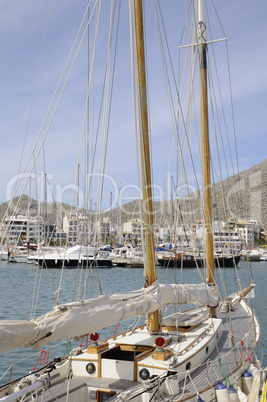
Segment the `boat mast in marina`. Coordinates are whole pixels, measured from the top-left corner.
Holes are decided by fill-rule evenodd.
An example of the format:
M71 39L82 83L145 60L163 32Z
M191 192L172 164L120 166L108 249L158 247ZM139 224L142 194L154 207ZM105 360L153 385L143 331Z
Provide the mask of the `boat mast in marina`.
M143 218L145 234L145 247L147 274L147 285L151 285L156 279L155 249L154 244L153 219L152 194L149 139L148 124L147 92L146 85L145 53L144 44L143 13L142 4L142 0L134 0L134 14L136 38L136 64L137 78L138 94L140 137L141 158L143 197ZM158 333L159 331L158 312L156 310L153 314L149 314L149 328L152 333Z
M202 144L203 172L204 200L204 207L206 238L206 257L208 273L208 282L214 284L214 254L213 245L212 222L211 195L211 184L210 161L209 125L208 114L208 100L207 77L207 46L205 36L207 34L206 29L206 20L205 15L206 13L204 0L198 0L198 33L199 47L200 81L201 102ZM210 311L213 316L217 313L214 307Z

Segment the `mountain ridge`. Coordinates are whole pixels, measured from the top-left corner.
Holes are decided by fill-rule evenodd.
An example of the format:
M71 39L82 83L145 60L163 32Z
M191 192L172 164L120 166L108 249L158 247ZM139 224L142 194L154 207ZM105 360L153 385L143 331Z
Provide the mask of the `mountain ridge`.
M267 229L267 158L264 161L228 178L216 183L212 185L212 211L214 220L226 220L232 217L234 220L247 219L251 219L256 220L261 223L263 228ZM154 215L154 221L156 226L163 226L163 223L169 225L177 219L180 224L184 223L191 224L197 219L201 219L203 207L203 200L202 190L191 193L189 196L181 198L174 198L173 203L169 200L165 201L153 201ZM71 212L71 207L69 204L57 202L48 202L46 207L42 201L39 206L40 214L46 221L49 225L56 224L59 228L62 224L61 217L62 213ZM123 223L131 219L140 217L139 208L139 204L140 200L136 199L125 204L120 207L121 222ZM20 205L17 210L17 214L25 215L36 216L38 212L38 202L26 195L22 195ZM112 223L117 224L119 212L119 206L110 211L100 212L101 218L107 217L112 219ZM2 204L1 219L2 220L8 206L9 201ZM19 197L15 197L9 216L14 211L14 207ZM92 212L79 208L79 212L92 214ZM73 211L77 212L77 208L73 206Z

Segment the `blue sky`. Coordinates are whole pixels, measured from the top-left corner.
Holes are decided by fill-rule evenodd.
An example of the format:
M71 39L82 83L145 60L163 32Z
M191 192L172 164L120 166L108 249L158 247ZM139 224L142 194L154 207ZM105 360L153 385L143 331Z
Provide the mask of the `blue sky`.
M0 119L1 155L0 186L0 202L8 200L20 164L20 160L26 132L27 138L20 171L24 166L43 121L87 5L87 0L57 0L53 2L46 0L1 1L0 25L1 71ZM267 55L265 41L267 34L267 4L265 0L254 1L250 0L223 1L213 0L221 20L228 42L232 90L240 170L248 169L266 158ZM106 172L113 185L105 187L105 206L109 205L109 193L121 184L124 194L124 202L134 197L136 181L132 105L128 17L128 0L122 0L115 79L110 123ZM60 201L59 194L64 193L62 201L69 202L72 194L67 189L73 187L82 126L84 98L84 50L75 65L73 77L65 91L58 113L54 119L45 144L45 167L55 198ZM149 86L151 109L151 126L154 181L161 191L168 171L172 139L172 131L167 98L157 76L162 72L161 62L156 59L158 50L153 1L145 0L146 7L148 54L148 69L151 79ZM185 16L185 5L183 0L165 0L161 2L167 35L171 37L169 44L174 61L177 65L179 43L183 31ZM99 33L100 49L98 59L104 67L107 46L104 42L108 32L110 0L103 0L101 19L101 27ZM36 172L44 170L44 163L40 159ZM96 74L96 88L101 87L100 75ZM168 175L175 175L175 160ZM48 15L50 15L43 50L43 44ZM214 35L223 36L219 27ZM81 172L81 183L85 175ZM49 188L48 199L52 199Z

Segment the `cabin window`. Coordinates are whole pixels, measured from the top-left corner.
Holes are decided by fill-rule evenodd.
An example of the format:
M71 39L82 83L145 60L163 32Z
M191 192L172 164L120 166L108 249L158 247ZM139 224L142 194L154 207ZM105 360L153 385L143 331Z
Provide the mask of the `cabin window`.
M96 370L96 368L94 364L92 363L88 363L86 366L86 370L88 374L93 374Z
M145 368L141 370L139 374L142 380L148 380L150 378L150 374L148 370Z
M186 371L190 370L191 366L191 362L188 362L186 365Z
M207 346L206 349L206 354L208 354L209 350L209 346Z

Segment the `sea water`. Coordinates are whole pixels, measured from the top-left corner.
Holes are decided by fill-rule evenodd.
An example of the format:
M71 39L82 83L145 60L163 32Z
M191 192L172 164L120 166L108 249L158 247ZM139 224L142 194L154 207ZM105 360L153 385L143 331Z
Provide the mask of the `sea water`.
M0 260L0 320L28 320L34 316L39 316L52 309L57 302L58 295L60 289L60 305L77 299L77 294L84 298L97 297L100 293L110 294L125 292L142 288L145 281L143 269L139 268L122 268L116 267L91 271L87 272L80 269L68 269L63 271L59 269L41 269L32 264L10 263ZM254 262L248 263L240 260L237 270L231 268L216 270L217 283L225 281L228 294L239 289L239 279L243 288L249 285L252 277L256 286L255 291L256 297L252 300L255 313L258 317L261 327L261 339L256 353L260 359L263 351L263 364L267 365L267 292L265 279L267 270L267 262ZM26 374L33 369L40 355L40 350L34 350L24 347L0 355L0 385L8 383L12 372L12 378L14 379ZM158 278L160 282L171 283L200 283L199 272L195 269L179 269L171 268L167 270L158 267ZM104 340L108 337L144 323L144 318L139 321L136 319L128 320L99 331L100 339ZM44 347L51 360L55 357L62 357L66 352L67 341L63 341ZM173 306L163 313L163 316L173 312ZM225 296L225 288L221 285L218 290ZM80 345L81 341L71 343L73 348ZM40 363L44 363L43 358L36 368L41 368ZM86 346L84 340L82 346Z

